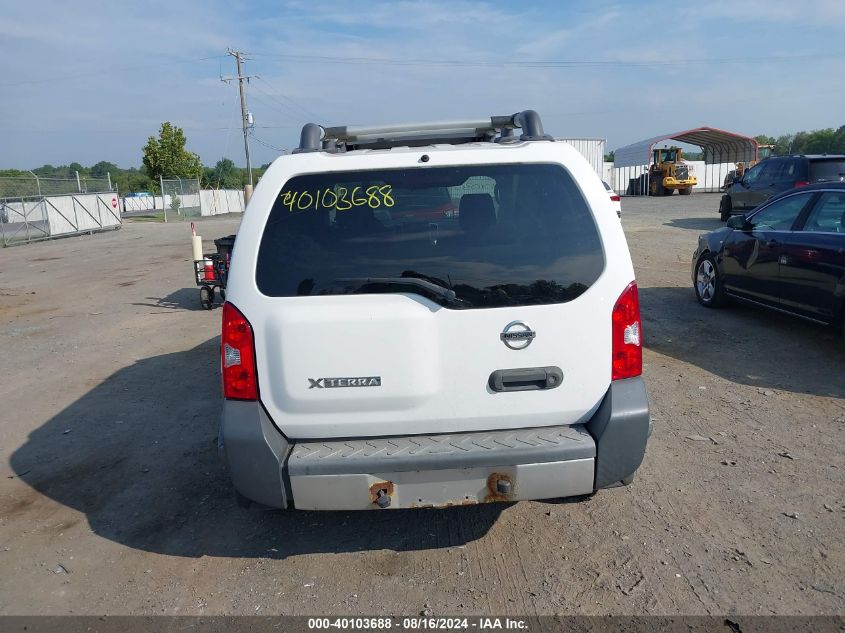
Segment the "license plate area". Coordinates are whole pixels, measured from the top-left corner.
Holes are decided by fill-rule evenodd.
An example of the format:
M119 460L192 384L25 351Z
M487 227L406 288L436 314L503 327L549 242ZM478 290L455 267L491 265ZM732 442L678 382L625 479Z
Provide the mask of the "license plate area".
M594 458L586 458L563 461L505 466L384 473L361 473L318 475L303 475L291 477L294 507L305 510L370 510L412 508L437 508L484 503L553 498L588 494L593 491L594 471Z

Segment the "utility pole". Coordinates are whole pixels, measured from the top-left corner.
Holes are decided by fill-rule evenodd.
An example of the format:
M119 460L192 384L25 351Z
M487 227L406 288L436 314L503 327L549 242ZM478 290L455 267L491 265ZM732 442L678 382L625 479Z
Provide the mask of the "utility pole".
M234 79L238 80L239 88L242 123L247 172L248 172L248 190L245 188L245 196L247 200L251 196L253 185L253 179L248 138L248 129L250 125L250 114L247 109L246 98L244 87L244 80L248 81L252 78L258 76L244 76L243 69L244 56L242 52L233 50L229 47L227 54L234 57L236 61L237 71L237 77L221 77L221 81L228 83Z

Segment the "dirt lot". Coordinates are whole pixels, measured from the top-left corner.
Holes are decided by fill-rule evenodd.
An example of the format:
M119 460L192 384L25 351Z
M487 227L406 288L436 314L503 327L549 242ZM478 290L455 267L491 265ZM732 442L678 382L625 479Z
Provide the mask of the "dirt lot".
M645 372L656 422L646 459L634 484L585 499L381 513L303 513L238 508L215 448L219 402L217 352L220 311L201 312L190 272L189 230L184 224L133 223L116 232L0 250L0 584L0 614L212 614L332 614L419 613L427 605L434 614L601 614L842 614L845 610L845 457L845 343L830 331L749 308L709 311L696 304L690 287L689 261L698 233L718 227L715 195L623 201L624 221L640 284L646 337ZM216 219L199 224L207 240L234 232L238 220Z

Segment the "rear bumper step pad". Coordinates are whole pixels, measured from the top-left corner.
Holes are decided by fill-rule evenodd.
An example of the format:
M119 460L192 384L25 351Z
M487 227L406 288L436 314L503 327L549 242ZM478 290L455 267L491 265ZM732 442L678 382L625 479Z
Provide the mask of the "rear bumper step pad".
M583 425L567 426L471 433L350 440L296 442L288 461L288 471L291 477L306 475L320 475L384 471L399 472L437 470L453 468L488 467L526 463L552 462L596 457L596 444Z

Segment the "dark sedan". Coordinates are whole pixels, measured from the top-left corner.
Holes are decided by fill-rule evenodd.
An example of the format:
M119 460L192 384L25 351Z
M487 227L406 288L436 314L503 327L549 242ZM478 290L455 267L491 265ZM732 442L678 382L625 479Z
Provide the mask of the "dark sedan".
M756 304L845 330L845 183L835 182L806 186L777 195L746 216L733 216L725 227L701 236L692 262L692 281L698 301L706 307L719 307L729 298Z

